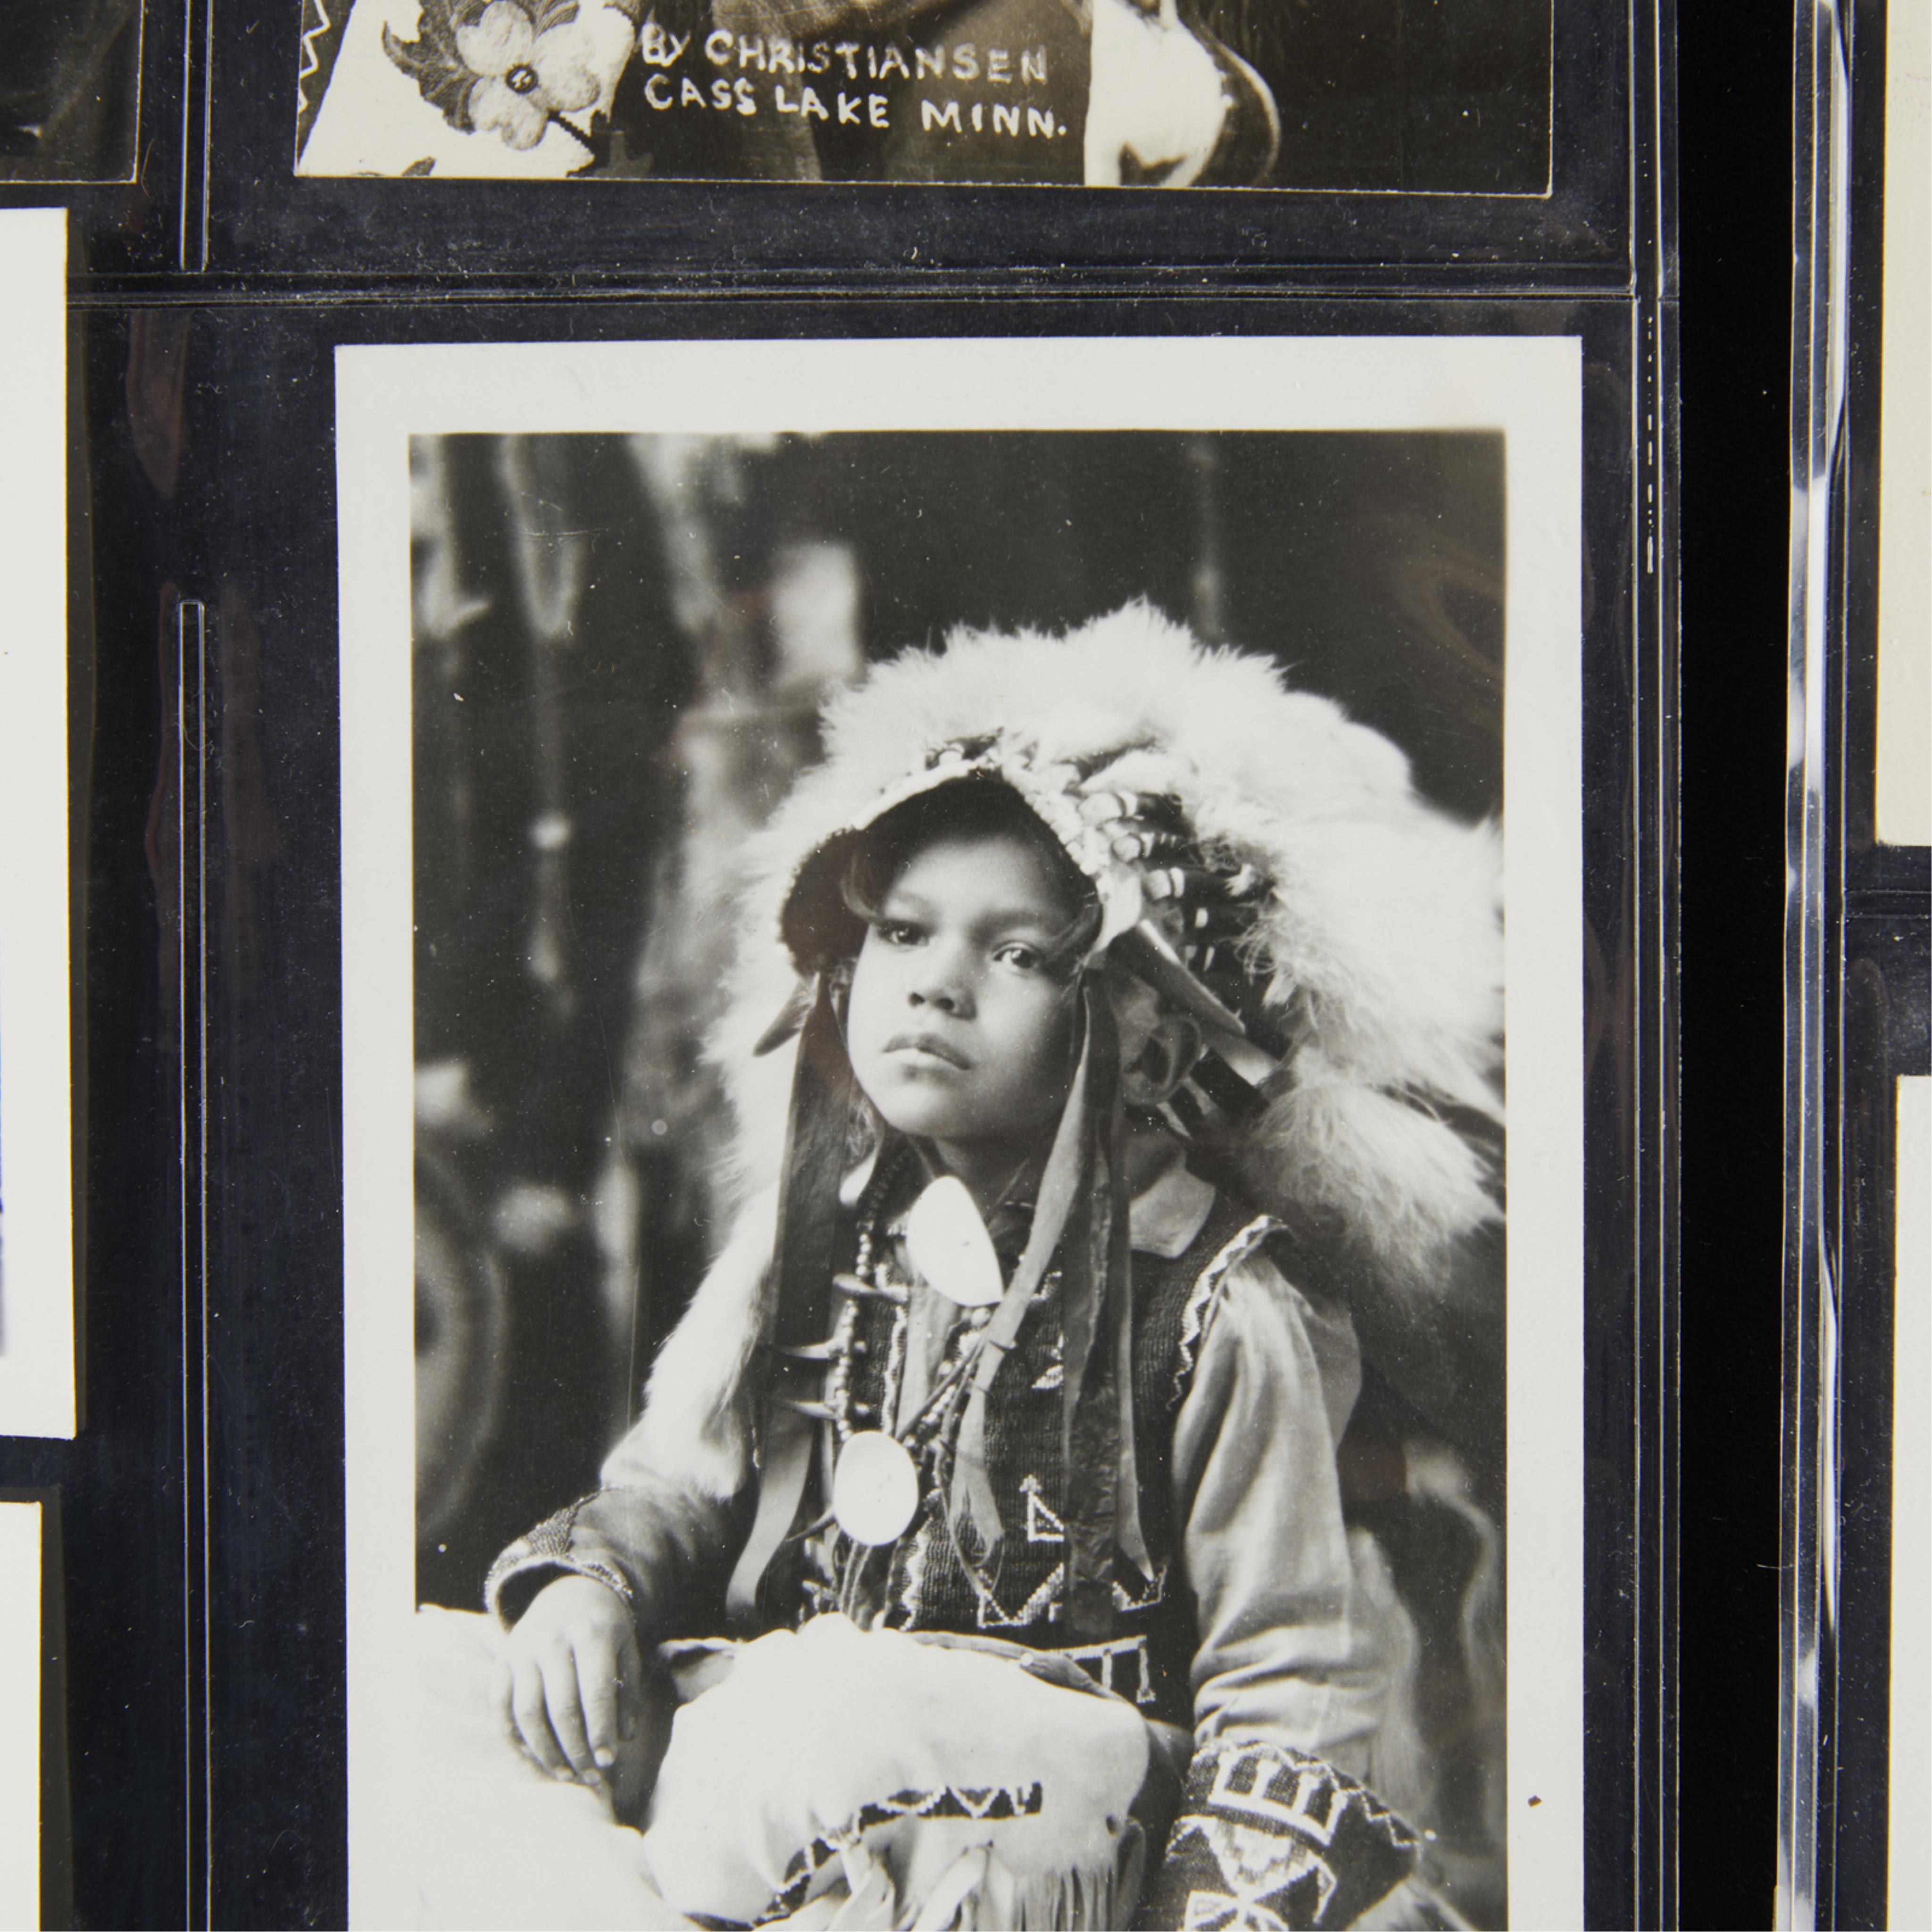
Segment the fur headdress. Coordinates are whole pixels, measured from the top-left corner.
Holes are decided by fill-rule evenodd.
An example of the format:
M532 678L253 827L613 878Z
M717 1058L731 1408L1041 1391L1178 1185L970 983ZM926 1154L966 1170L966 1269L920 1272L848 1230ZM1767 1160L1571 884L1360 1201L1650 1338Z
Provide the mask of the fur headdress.
M1142 602L1061 635L956 632L943 651L908 650L833 700L825 714L826 758L800 782L757 842L728 1016L713 1041L737 1113L739 1179L749 1192L777 1178L782 1156L791 1054L757 1052L776 1012L802 1018L797 908L802 882L838 840L915 794L974 773L1004 780L1021 794L1095 886L1103 918L1094 942L1207 1018L1210 1052L1176 1125L1210 1130L1255 1206L1321 1228L1380 1291L1427 1292L1452 1244L1497 1216L1494 1178L1464 1124L1498 1124L1502 968L1499 849L1492 826L1456 824L1418 798L1402 753L1324 698L1289 690L1270 662L1232 650L1208 649Z
M899 806L950 786L995 783L1017 794L1094 888L1077 941L1078 1063L1040 1177L1026 1243L941 1428L950 1471L947 1522L962 1564L991 1574L1004 1534L987 1468L988 1412L998 1370L1049 1268L1057 1270L1066 1353L1061 1418L1068 1630L1102 1640L1112 1628L1114 1552L1150 1575L1132 1443L1130 1250L1116 968L1141 980L1201 1027L1207 1046L1168 1102L1169 1124L1226 1169L1248 1201L1298 1226L1340 1263L1372 1326L1444 1274L1453 1244L1496 1214L1481 1160L1448 1116L1498 1116L1494 1084L1501 992L1497 855L1490 832L1458 826L1417 800L1400 752L1323 698L1290 692L1264 660L1198 646L1186 632L1138 603L1063 638L956 633L943 652L907 652L828 706L825 762L801 781L760 840L722 1054L740 1116L743 1179L778 1181L772 1296L778 1369L765 1403L758 1514L729 1592L741 1612L800 1514L813 1420L830 1487L832 1413L812 1391L838 1244L838 1196L855 1125L875 1120L854 1078L844 1040L844 988L860 937L836 890L868 830Z

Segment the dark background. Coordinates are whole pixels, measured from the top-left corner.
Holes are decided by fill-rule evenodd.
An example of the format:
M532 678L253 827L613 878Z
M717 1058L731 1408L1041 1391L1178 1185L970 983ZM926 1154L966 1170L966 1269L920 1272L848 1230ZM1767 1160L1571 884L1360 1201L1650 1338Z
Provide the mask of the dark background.
M206 360L189 351L189 316L145 304L138 290L82 302L75 384L98 427L92 514L102 572L78 601L76 792L86 832L87 1434L76 1444L0 1444L0 1481L61 1487L73 1669L67 1673L76 1915L86 1924L332 1923L345 1907L340 1846L340 1359L290 1339L339 1334L340 1225L329 1208L340 1127L329 1114L338 1074L329 1043L296 1022L335 998L334 906L284 890L329 872L334 612L313 586L332 582L333 506L326 490L326 328L293 330L278 348L238 332L232 350ZM1777 9L1689 8L1679 23L1682 405L1682 1276L1676 1874L1684 1924L1768 1924L1776 1801L1782 814L1790 262L1790 22ZM184 1421L200 1398L181 1372L182 1233L175 1209L180 1042L157 941L170 931L175 632L165 586L191 583L209 599L232 668L314 735L291 748L276 811L252 766L244 704L219 747L226 822L238 830L220 970L248 1017L248 1066L233 1067L255 1109L231 1123L230 1172L246 1178L254 1220L217 1221L242 1291L221 1311L238 1332L217 1354L249 1369L218 1417L212 1492L189 1480ZM212 1733L216 1831L184 1771L191 1723ZM224 1634L211 1686L187 1640L203 1590ZM264 1431L328 1446L272 1466L235 1452ZM238 554L279 560L226 584L206 532L220 527ZM1111 326L1184 326L1186 308L1115 304ZM212 1572L182 1574L206 1511L215 1526ZM248 411L224 418L208 388L254 386ZM286 122L287 97L266 86L256 106L269 134ZM710 326L754 333L749 314L719 303ZM272 932L274 970L265 976L250 936ZM212 1912L188 1874L212 1856ZM254 38L284 72L286 37ZM265 233L283 218L280 194L262 201ZM342 247L360 245L355 220L333 216Z
M1775 8L1753 18L1732 10L1687 6L1679 14L1682 215L1682 1432L1678 1874L1681 1922L1688 1928L1768 1925L1772 1922L1779 1697L1778 1680L1783 834L1792 179L1790 22Z
M1271 185L1436 192L1540 193L1548 181L1551 12L1549 0L1479 0L1449 7L1438 0L1363 0L1344 8L1306 0L1212 0L1201 10L1210 26L1254 64L1272 88L1282 125L1282 148Z

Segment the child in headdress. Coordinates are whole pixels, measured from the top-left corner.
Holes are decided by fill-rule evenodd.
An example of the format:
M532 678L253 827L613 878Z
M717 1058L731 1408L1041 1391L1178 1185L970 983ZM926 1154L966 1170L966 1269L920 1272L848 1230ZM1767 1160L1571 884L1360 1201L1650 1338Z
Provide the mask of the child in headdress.
M1456 1923L1415 1876L1417 1838L1375 1795L1388 1669L1377 1592L1365 1586L1344 1520L1335 1454L1361 1383L1351 1300L1420 1292L1456 1244L1496 1216L1490 1177L1449 1115L1495 1117L1501 958L1495 842L1423 806L1396 748L1250 656L1207 650L1142 605L1064 637L970 635L888 662L830 708L826 761L802 781L763 838L720 1055L734 1084L748 1208L654 1368L643 1418L606 1462L601 1488L518 1540L492 1570L488 1602L506 1627L505 1714L528 1754L553 1772L616 1794L662 1896L701 1923L927 1925L1308 1925Z

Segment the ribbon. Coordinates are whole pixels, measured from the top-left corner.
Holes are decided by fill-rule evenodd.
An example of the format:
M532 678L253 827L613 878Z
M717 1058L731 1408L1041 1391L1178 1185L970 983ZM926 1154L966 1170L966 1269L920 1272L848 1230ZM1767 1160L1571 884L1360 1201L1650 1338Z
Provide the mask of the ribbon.
M1070 1227L1062 1272L1063 1399L1062 1419L1063 1517L1067 1554L1066 1612L1068 1629L1078 1641L1105 1640L1113 1626L1112 1569L1116 1549L1146 1576L1152 1568L1140 1522L1132 1374L1132 1276L1117 1023L1103 984L1096 974L1088 988L1088 1029L1093 1046L1094 1106L1079 1227Z
M986 1465L986 1414L992 1385L1057 1252L1060 1258L1064 1378L1062 1450L1066 1488L1067 1616L1073 1635L1084 1641L1106 1636L1112 1627L1112 1568L1116 1545L1145 1575L1152 1569L1140 1522L1132 1398L1132 1295L1117 1024L1101 974L1089 972L1082 980L1082 1037L1078 1064L1043 1173L1028 1239L1004 1298L982 1334L955 1445L948 1519L962 1561L976 1571L994 1566L1004 1534Z
M727 1587L727 1616L734 1628L754 1624L758 1587L771 1561L794 1528L808 1471L815 1423L796 1406L817 1397L824 1365L788 1352L823 1339L839 1231L840 1197L856 1089L838 1012L838 981L822 972L811 983L811 1004L799 1038L788 1115L773 1264L778 1354L762 1408L758 1498L752 1531ZM830 1466L823 1472L824 1492L830 1495Z
M990 1564L996 1557L1004 1532L986 1466L986 1414L990 1388L1044 1277L1079 1196L1088 1159L1092 1111L1093 1058L1092 998L1084 998L1085 1025L1078 1063L1042 1174L1028 1238L1006 1292L982 1335L955 1446L948 1518L957 1548L962 1529L970 1531L979 1544L980 1564ZM958 1553L970 1568L978 1568L963 1546Z

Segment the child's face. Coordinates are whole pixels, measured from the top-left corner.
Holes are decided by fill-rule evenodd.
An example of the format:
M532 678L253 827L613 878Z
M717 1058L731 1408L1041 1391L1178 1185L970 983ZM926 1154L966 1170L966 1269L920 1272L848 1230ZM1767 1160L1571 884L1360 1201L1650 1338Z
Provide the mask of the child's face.
M858 957L850 992L848 1030L849 1056L858 1081L886 1121L904 1133L931 1140L957 1172L1001 1159L1023 1160L1063 1106L1070 1080L1073 999L1063 977L1049 968L1047 949L1064 935L1076 912L1043 855L1022 837L1003 834L939 839L916 851L884 896Z

